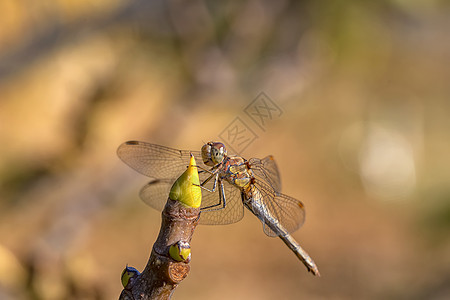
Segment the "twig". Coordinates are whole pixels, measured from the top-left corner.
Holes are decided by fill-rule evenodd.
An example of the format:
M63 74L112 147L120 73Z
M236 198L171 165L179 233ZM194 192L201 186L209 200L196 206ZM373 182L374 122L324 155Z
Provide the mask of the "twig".
M170 299L173 292L180 282L188 275L190 268L189 263L190 257L184 261L177 261L169 255L169 250L171 246L176 245L179 241L189 244L198 222L200 210L196 208L187 207L180 202L169 199L162 213L162 223L158 238L154 244L148 263L143 272L133 277L129 285L122 292L119 299Z

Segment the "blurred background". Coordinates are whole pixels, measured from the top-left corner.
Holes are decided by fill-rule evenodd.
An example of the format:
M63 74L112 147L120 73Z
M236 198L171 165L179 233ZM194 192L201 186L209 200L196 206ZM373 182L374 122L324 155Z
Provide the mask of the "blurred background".
M293 235L318 264L322 278L313 277L280 240L264 236L260 222L248 213L241 222L226 226L198 226L193 239L191 272L174 293L174 299L444 299L450 298L450 84L450 6L447 0L317 1L177 1L100 0L96 1L4 1L0 1L0 185L0 299L117 299L122 288L119 277L126 264L143 270L159 230L161 215L140 201L138 191L149 179L129 168L116 155L116 149L124 140L140 140L183 149L199 150L204 141L227 139L231 122L238 117L252 135L251 143L238 153L247 158L274 154L282 176L283 192L305 202L307 222ZM279 110L260 127L244 110L263 92Z

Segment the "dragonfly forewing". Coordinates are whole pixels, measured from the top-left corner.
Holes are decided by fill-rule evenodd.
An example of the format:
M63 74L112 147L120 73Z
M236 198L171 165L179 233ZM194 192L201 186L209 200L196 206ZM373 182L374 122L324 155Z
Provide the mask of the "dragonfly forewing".
M152 178L165 179L169 179L176 178L184 172L189 164L190 156L191 152L195 157L197 164L205 168L207 167L202 162L201 153L197 151L179 150L159 145L136 141L129 141L120 145L117 151L117 155L129 166L142 174Z

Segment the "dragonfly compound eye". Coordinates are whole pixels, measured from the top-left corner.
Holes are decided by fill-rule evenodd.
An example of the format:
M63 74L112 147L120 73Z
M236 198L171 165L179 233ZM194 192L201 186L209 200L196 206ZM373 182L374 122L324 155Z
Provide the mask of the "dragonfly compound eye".
M226 149L223 143L215 142L217 143L212 143L211 148L211 158L214 163L214 164L218 164L222 162L227 153Z
M202 159L205 165L209 166L213 166L216 164L212 161L211 156L211 143L208 143L203 146L202 147L201 151L202 157Z

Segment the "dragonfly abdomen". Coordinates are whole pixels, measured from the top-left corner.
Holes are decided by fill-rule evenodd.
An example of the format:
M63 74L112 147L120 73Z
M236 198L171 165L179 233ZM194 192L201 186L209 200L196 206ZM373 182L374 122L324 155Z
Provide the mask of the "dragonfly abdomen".
M313 272L312 273L317 276L320 276L319 270L314 262L308 254L296 241L290 234L282 234L284 235L279 235L280 239L291 249L300 261L305 265L309 272Z
M266 207L262 202L262 196L260 192L255 188L250 188L250 194L245 194L244 205L248 208L261 220L265 227L264 231L268 234L273 236L277 236L291 249L300 261L305 265L309 272L312 272L315 276L320 276L319 270L314 262L307 253L280 223L278 219L271 215L271 214Z

